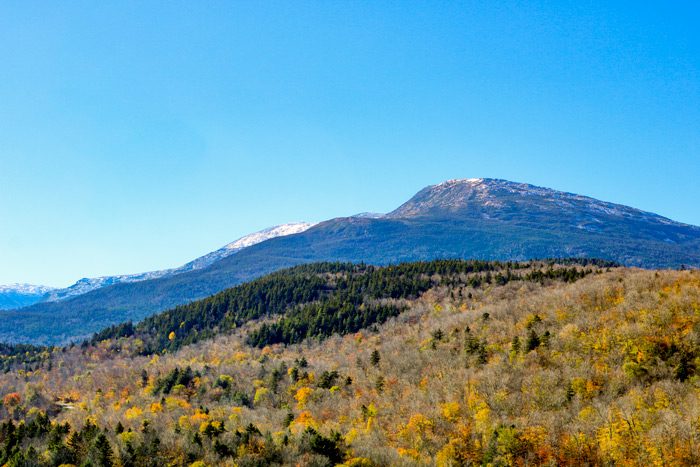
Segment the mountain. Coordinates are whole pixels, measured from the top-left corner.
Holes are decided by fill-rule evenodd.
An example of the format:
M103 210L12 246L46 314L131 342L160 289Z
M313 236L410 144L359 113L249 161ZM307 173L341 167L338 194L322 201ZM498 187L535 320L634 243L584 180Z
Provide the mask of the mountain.
M44 299L54 289L50 287L27 284L13 284L9 285L4 285L0 286L0 310L13 309L31 305Z
M303 232L315 224L302 222L285 224L272 227L247 235L215 251L198 258L180 267L169 269L128 275L106 276L94 278L82 278L68 288L49 290L45 296L33 302L22 305L9 306L5 308L15 308L30 305L39 301L50 302L63 300L87 293L94 290L108 286L123 283L128 283L173 276L185 272L204 268L217 261L236 253L245 248L272 238Z
M671 238L661 238L672 243L688 239L682 231L690 227L696 231L690 237L697 238L698 228L678 223L664 217L627 206L601 201L588 197L522 183L516 183L503 180L477 178L473 179L451 180L424 189L394 211L386 215L387 218L431 218L435 219L464 218L478 218L520 223L540 227L555 216L559 225L563 221L570 227L586 231L601 232L608 230L615 233L623 220L633 225L643 225L670 234ZM680 239L674 236L674 232L681 235Z
M263 241L201 268L166 277L132 283L114 284L62 302L37 304L17 312L0 312L0 340L45 343L63 342L90 334L108 325L128 320L139 321L155 312L211 295L222 290L282 268L318 261L366 262L377 265L440 258L467 258L501 260L522 260L553 257L582 257L608 259L629 266L652 268L675 268L683 265L700 267L700 228L676 222L651 213L582 196L524 184L492 179L453 180L425 188L397 209L383 216L354 216L328 220L299 233Z

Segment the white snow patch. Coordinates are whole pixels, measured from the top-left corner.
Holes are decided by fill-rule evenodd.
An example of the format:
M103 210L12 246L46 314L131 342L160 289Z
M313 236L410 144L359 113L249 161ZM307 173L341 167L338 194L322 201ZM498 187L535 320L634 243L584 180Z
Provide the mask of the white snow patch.
M30 295L43 295L55 289L47 286L29 284L21 283L14 283L16 284L0 285L0 293L10 293L12 292Z
M299 222L301 223L292 223L280 225L268 228L252 234L247 235L223 247L229 250L239 250L262 242L268 239L295 234L303 232L315 225L314 223Z

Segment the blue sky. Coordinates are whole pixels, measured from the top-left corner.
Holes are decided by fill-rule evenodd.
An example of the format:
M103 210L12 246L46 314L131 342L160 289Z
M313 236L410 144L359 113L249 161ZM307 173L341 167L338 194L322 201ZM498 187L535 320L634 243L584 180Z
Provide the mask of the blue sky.
M700 11L698 2L264 2L6 2L0 3L0 283L25 282L63 286L85 276L138 272L179 265L245 234L275 224L300 220L316 221L363 211L388 212L424 186L452 178L493 177L527 182L631 205L689 223L700 224Z

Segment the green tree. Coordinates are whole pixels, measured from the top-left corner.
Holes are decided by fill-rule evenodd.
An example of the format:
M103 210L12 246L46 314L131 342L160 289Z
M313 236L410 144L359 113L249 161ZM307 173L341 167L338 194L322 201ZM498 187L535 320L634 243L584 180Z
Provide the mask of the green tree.
M104 433L100 433L97 437L95 441L94 450L94 459L96 467L112 467L114 464L114 454L112 450L111 446Z
M379 351L375 349L372 353L370 357L370 362L373 366L378 367L380 363L381 359L381 357Z
M528 335L526 342L526 346L525 348L526 352L530 352L540 346L541 341L538 335L534 329L530 329Z

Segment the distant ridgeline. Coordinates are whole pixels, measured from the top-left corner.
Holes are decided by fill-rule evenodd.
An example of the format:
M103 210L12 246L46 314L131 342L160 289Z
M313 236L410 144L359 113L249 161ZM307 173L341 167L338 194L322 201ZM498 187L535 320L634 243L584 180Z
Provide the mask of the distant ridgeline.
M335 334L347 334L382 322L401 313L406 307L405 300L415 299L435 286L468 286L476 288L489 284L503 285L511 281L530 281L541 282L554 280L572 282L592 272L591 266L605 268L618 266L610 261L586 259L553 259L527 262L509 262L446 260L407 263L383 267L346 263L318 263L293 267L227 290L205 299L181 306L148 318L136 325L129 322L110 327L96 334L82 345L95 344L103 340L135 336L144 342L143 354L173 351L183 346L227 332L256 319L271 318L248 334L247 343L259 347L279 343L287 344L298 343L308 338L324 338Z

